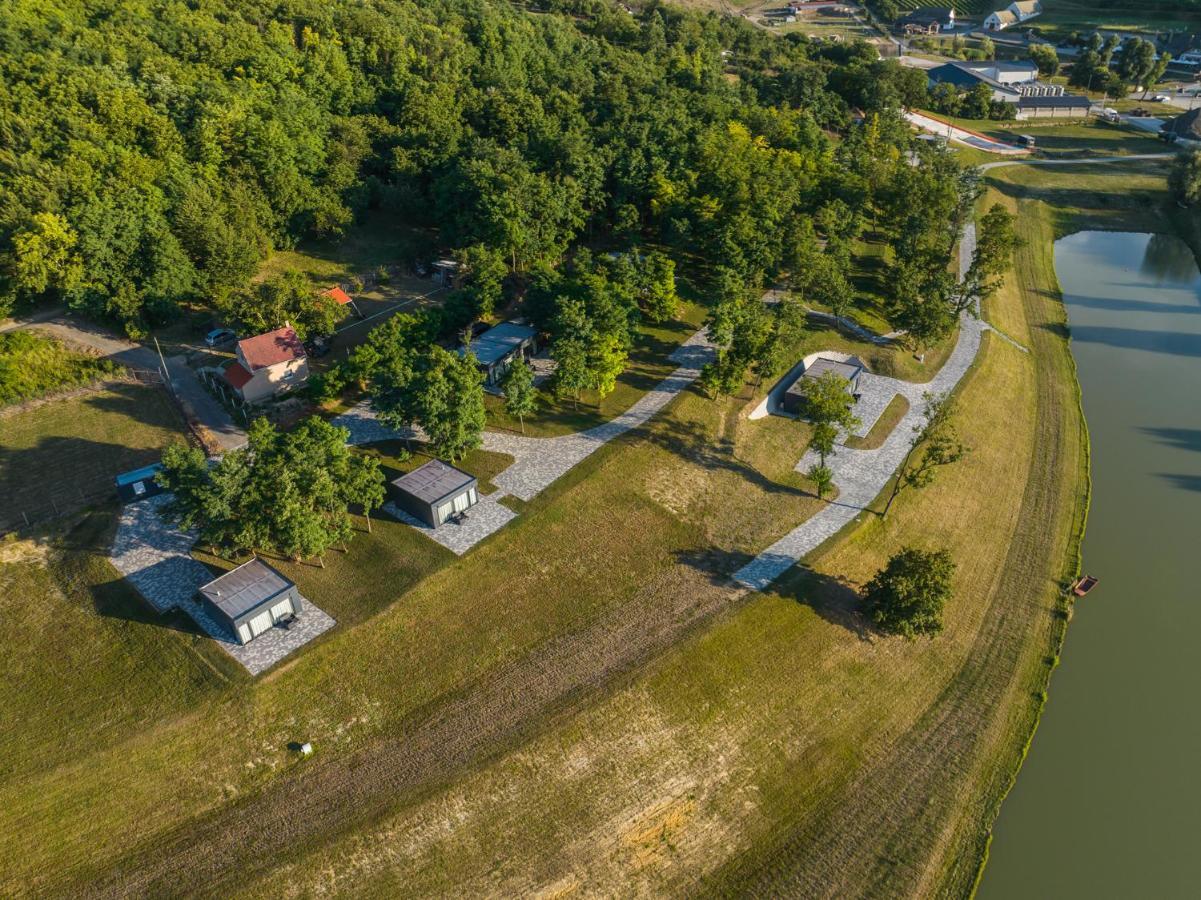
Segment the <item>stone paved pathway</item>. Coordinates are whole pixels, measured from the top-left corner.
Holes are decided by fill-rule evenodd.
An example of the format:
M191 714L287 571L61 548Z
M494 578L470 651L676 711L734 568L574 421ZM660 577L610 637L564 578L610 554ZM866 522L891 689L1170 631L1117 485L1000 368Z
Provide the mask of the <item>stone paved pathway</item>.
M839 491L838 498L779 539L733 575L736 581L753 590L764 590L781 575L858 516L882 491L906 455L914 427L922 420L927 404L924 394L945 394L956 386L975 360L985 325L978 319L966 313L961 320L956 346L941 369L928 384L916 384L879 376L861 377L862 402L883 409L895 394L902 394L910 401L910 408L879 449L856 450L843 446L827 461ZM971 224L965 230L960 252L960 272L964 271L974 251L975 227ZM807 451L795 468L803 472L818 460L815 453Z
M165 493L122 508L110 557L113 565L139 592L155 610L163 614L175 608L184 611L214 640L253 675L259 674L334 625L335 620L305 598L301 612L287 628L277 626L246 645L241 645L226 625L214 619L197 599L198 589L213 578L209 570L189 555L195 541L195 533L176 528L160 513L171 496Z
M461 524L447 523L435 529L402 510L389 500L383 507L383 511L397 520L414 528L426 536L458 555L462 555L477 543L497 531L515 517L517 513L498 501L504 494L499 491L489 495L480 495L479 502L468 509L466 520Z
M702 331L698 331L682 344L669 358L680 366L623 413L613 419L585 431L551 438L538 438L503 432L484 432L484 449L514 456L514 463L491 480L500 490L491 496L496 501L507 493L526 501L531 499L607 442L646 422L699 376L701 367L713 357L713 348ZM333 420L333 424L345 427L351 432L348 442L357 444L414 436L421 440L424 436L414 431L407 433L394 431L377 420L368 403L364 401Z

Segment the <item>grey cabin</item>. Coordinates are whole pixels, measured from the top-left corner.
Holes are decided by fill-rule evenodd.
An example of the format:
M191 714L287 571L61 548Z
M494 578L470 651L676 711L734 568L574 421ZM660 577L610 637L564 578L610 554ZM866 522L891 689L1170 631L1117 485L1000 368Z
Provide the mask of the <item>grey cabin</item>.
M468 349L476 356L479 367L485 374L485 384L490 387L497 387L514 360L519 358L524 359L537 352L537 330L519 322L507 321L497 325L472 340Z
M205 609L219 622L229 626L240 644L245 645L276 625L289 620L300 614L303 602L295 584L268 564L256 557L200 587L199 592Z
M783 397L782 405L785 411L798 415L803 415L805 402L803 390L806 380L815 380L830 371L848 381L847 391L853 395L858 394L858 382L864 367L854 362L846 362L820 357L805 369L803 373L786 391Z
M435 458L416 469L393 480L387 485L387 493L396 506L433 528L438 527L454 517L463 514L479 500L476 477Z

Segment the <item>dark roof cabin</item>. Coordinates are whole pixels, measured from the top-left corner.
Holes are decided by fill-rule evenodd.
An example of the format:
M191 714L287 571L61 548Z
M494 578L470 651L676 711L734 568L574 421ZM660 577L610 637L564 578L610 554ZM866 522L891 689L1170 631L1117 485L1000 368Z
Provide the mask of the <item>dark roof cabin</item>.
M955 23L955 10L949 7L924 7L916 9L899 19L894 26L896 30L906 33L922 33L935 34L942 30L949 30L953 28Z
M485 384L491 387L497 386L513 361L519 356L523 358L537 352L537 330L519 322L508 321L498 324L471 341L469 349L475 356L480 367L485 372Z
M115 479L115 486L119 499L124 503L136 502L161 493L165 490L154 478L163 468L162 463L155 463L145 467L118 475Z
M435 458L416 469L393 480L387 486L387 493L396 506L433 528L438 527L454 517L464 513L479 500L476 477Z
M1060 96L1028 96L1020 98L1016 104L1017 117L1021 119L1036 118L1083 118L1088 116L1091 110L1092 102L1088 97L1081 95L1065 94Z
M278 624L286 622L300 614L303 601L294 583L268 564L256 557L202 586L199 590L206 611L231 630L240 644L246 644Z
M847 391L852 394L858 393L858 381L864 367L853 361L846 362L820 357L804 369L803 373L786 391L783 397L782 406L785 411L798 415L804 414L804 382L815 380L831 372L847 380Z
M1161 130L1163 134L1173 139L1190 141L1201 142L1201 108L1196 108L1174 118L1164 124Z

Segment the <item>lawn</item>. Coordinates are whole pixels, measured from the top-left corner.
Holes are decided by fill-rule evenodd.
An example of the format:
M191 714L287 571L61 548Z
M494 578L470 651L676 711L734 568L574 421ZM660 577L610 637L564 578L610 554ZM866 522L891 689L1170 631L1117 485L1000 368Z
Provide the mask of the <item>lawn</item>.
M70 350L60 342L29 331L14 331L0 334L0 407L31 400L59 391L85 386L99 379L116 377L123 369L112 361Z
M1035 137L1038 156L1050 158L1077 156L1106 156L1168 152L1167 146L1152 136L1123 126L1111 125L1097 120L1065 122L1061 124L1033 121L998 122L989 120L974 120L929 113L937 118L1000 141L1013 142L1019 134ZM994 154L982 154L980 161L993 161L1005 158Z
M0 418L0 497L5 498L0 510L0 530L25 525L25 515L32 523L55 517L60 513L112 497L113 476L157 460L164 446L184 437L182 420L162 388L130 382L110 382L106 386L46 402L27 410L12 411Z
M53 532L38 531L0 541L0 617L4 622L4 678L0 680L0 702L8 724L0 730L0 784L9 787L58 769L76 759L118 747L159 723L174 721L204 700L226 696L233 685L247 680L246 673L181 615L164 621L150 611L132 588L118 578L106 560L115 518L107 508L74 517Z
M846 446L855 449L871 450L881 446L910 408L910 404L904 396L896 394L864 438L852 435L845 440Z

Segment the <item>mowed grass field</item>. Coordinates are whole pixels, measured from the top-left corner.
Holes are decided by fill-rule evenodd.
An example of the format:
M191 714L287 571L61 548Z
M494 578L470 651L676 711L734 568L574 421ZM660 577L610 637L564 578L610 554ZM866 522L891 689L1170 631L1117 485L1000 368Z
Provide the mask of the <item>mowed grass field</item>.
M1029 356L987 335L980 360L960 390L960 427L973 452L923 492L903 494L887 523L869 516L763 595L735 589L724 576L818 507L792 468L808 438L805 426L784 420L747 421L753 392L720 403L687 392L644 429L607 446L530 504L519 519L466 557L452 559L385 610L331 636L258 682L195 704L190 715L143 729L134 740L0 788L0 832L13 835L4 881L63 893L86 881L100 894L194 890L252 896L338 892L365 895L582 890L591 893L714 890L721 893L962 894L970 888L992 819L1032 727L1065 621L1056 590L1074 571L1085 487L1085 442L1049 254L1058 221L1045 201L1007 189L994 195L1018 210L1026 243L1014 277L986 312L1035 349ZM949 545L959 565L946 633L935 641L909 643L875 635L858 614L854 591L898 546ZM1092 191L1120 191L1130 171L1097 174ZM313 740L318 754L302 763L286 749L295 740Z
M109 497L115 475L156 461L165 445L184 438L183 421L162 388L126 381L111 381L24 409L0 410L0 530L25 526L26 517L35 524Z

